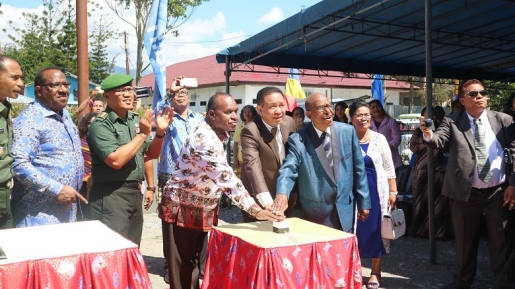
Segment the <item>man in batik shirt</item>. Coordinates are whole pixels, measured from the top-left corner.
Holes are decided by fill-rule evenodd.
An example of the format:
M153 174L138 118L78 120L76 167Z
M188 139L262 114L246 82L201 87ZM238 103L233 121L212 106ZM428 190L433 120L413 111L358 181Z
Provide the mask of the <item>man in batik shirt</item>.
M226 194L234 204L259 220L282 220L283 216L275 216L268 210L262 209L249 194L234 173L232 167L228 164L224 147L229 139L229 131L234 131L238 120L238 107L235 101L229 94L218 93L210 98L207 108L207 114L205 120L187 137L171 178L164 187L162 210L159 217L172 226L173 235L170 239L171 249L181 254L172 254L170 262L170 288L174 289L189 288L198 288L199 284L198 273L199 255L208 232L218 221L218 205L222 194Z
M70 84L59 67L47 67L38 72L34 80L35 92L35 102L28 105L14 121L12 155L14 159L13 167L14 181L11 204L14 226L19 227L32 226L72 222L76 221L77 205L76 200L79 199L86 203L86 199L79 194L82 183L84 168L84 163L81 150L81 144L77 129L69 113L65 108L68 101Z

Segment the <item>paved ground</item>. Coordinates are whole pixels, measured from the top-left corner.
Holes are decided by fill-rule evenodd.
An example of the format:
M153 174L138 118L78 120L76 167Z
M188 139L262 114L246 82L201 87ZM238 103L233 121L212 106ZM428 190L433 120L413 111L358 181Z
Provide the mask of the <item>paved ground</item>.
M382 275L381 288L397 289L406 288L440 288L451 281L451 273L454 269L454 244L453 240L445 241L437 241L437 265L430 265L429 260L429 243L427 239L403 237L391 243L391 253L384 258ZM140 250L144 256L154 289L168 288L162 277L164 272L163 267L161 227L160 220L155 213L145 214L145 221L142 242ZM489 259L486 241L484 238L480 246L480 252L478 266L478 273L473 289L487 289L493 282L489 267ZM234 207L230 209L221 209L221 222L236 223L241 222L241 217L238 209ZM370 272L370 260L364 259L362 263L365 283Z

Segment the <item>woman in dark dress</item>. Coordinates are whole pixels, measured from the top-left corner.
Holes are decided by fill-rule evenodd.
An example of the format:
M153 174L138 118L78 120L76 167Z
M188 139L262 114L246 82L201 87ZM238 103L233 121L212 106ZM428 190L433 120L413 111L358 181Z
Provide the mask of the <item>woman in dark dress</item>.
M380 284L381 268L381 257L389 251L389 240L382 239L381 234L381 225L383 217L386 214L388 206L392 207L395 204L397 192L395 169L387 139L381 134L373 131L369 129L372 118L368 104L362 101L358 101L351 104L349 111L351 121L355 128L359 141L364 159L371 201L371 207L369 211L369 215L366 220L357 222L356 230L356 234L358 241L358 247L361 258L372 258L372 263L371 274L367 286L368 289L372 289L379 288Z
M410 149L416 156L416 161L413 173L413 220L411 228L411 232L413 236L424 237L429 237L428 210L428 189L427 166L427 148L425 143L424 143L421 130L418 127L414 132L410 141ZM445 172L446 163L446 159L444 155L444 151L435 149L433 154L434 164L434 183L435 217L435 224L436 238L444 239L454 236L450 216L449 199L441 194ZM421 115L425 116L426 109L424 108Z

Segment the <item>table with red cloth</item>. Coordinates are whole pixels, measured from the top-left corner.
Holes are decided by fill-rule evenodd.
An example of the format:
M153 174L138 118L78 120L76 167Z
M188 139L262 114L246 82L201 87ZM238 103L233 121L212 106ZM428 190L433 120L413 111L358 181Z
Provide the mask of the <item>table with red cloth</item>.
M227 225L212 228L209 241L208 257L202 287L203 289L244 288L289 288L317 288L362 288L362 272L356 237L348 233L296 218L288 218L289 228L289 233L273 233L272 222L268 221Z
M6 254L7 258L0 261L0 288L99 288L103 289L110 288L152 288L145 263L137 245L119 235L98 221L90 221L64 224L0 230L0 245Z

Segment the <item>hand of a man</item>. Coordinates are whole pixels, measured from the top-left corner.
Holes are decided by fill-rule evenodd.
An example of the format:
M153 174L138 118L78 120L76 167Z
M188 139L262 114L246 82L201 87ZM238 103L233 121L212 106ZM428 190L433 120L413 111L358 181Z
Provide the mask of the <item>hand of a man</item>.
M369 210L360 210L362 209L358 210L358 212L357 216L360 221L365 221L367 218L369 214Z
M68 185L64 185L60 192L57 196L56 198L59 203L65 206L69 206L77 201L77 198L81 200L83 203L88 204L88 201L81 195L75 189Z
M147 109L143 115L140 119L139 126L140 133L145 134L143 135L148 136L151 132L152 123L153 117L153 113L151 109Z
M174 109L171 107L167 107L157 113L155 124L156 122L156 126L157 132L162 131L164 132L172 123L174 118Z
M145 195L144 202L144 209L147 210L150 208L153 202L154 198L154 192L149 190L147 190Z
M260 211L258 212L260 213L256 214L255 218L259 220L277 221L281 221L284 220L284 215L282 216L276 215L274 214L270 211L266 209L264 209Z
M288 199L286 195L282 194L276 194L275 200L270 209L274 214L279 216L284 215L285 210L288 208Z
M419 119L419 127L423 134L427 137L429 137L431 134L431 129L426 126L424 121L425 117L424 116L420 116Z
M513 210L515 206L515 186L508 186L505 191L504 194L504 201L503 206L508 206L509 211L510 210Z
M181 79L185 78L183 77L185 76L178 76L176 77L175 77L173 82L172 83L170 87L170 91L171 93L175 93L185 86L181 86L180 83Z

